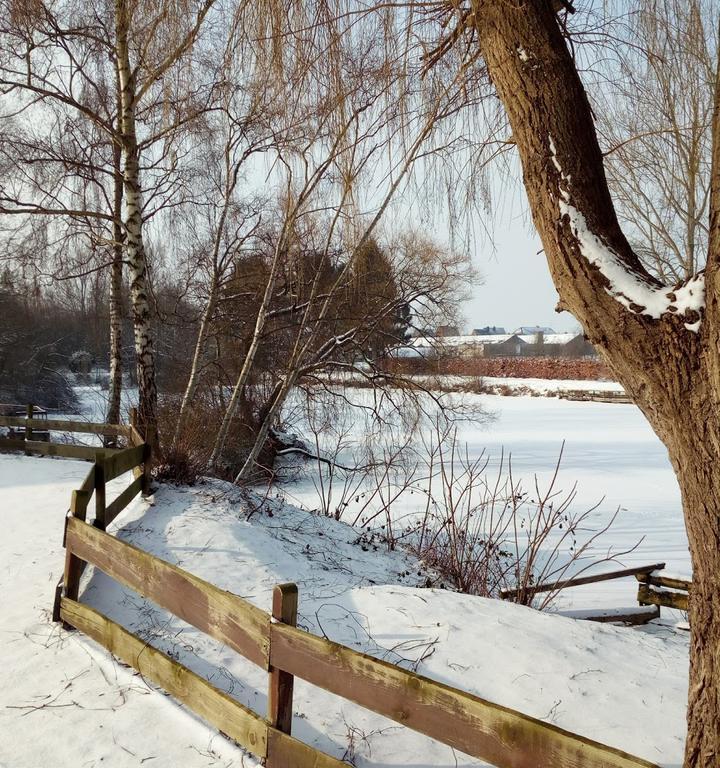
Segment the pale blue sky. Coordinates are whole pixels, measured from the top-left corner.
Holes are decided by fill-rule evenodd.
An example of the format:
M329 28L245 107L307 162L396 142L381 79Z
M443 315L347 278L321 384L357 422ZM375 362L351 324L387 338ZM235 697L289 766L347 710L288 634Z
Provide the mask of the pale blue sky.
M573 316L567 312L559 314L554 311L559 297L552 283L544 254L538 252L541 248L539 237L521 220L509 218L507 221L498 221L492 242L478 242L474 249L473 261L482 278L482 283L472 289L472 298L465 304L464 313L467 327L480 327L490 325L503 326L509 331L521 325L539 325L551 327L558 331L575 330L580 326Z
M474 265L479 273L482 283L473 287L471 299L464 305L465 327L501 326L511 331L520 326L548 326L558 331L575 330L580 327L577 321L569 312L555 313L558 296L551 279L539 237L530 219L525 191L517 178L499 177L494 194L494 208L490 234L477 233L471 251Z

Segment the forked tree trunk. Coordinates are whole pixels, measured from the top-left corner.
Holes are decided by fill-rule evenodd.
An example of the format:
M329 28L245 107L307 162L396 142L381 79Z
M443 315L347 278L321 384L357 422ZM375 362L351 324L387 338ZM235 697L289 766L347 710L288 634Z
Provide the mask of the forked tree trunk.
M691 651L686 768L716 768L720 763L720 425L718 419L720 400L720 316L717 261L720 254L720 146L718 142L716 103L710 248L704 283L701 275L682 286L663 287L645 271L621 231L608 190L590 106L549 0L472 0L480 50L498 94L507 112L521 161L531 210L562 305L572 312L666 446L680 485L693 567L693 587L690 597ZM708 285L706 307L702 300L703 284Z
M138 423L142 432L157 439L157 392L155 370L155 355L147 281L147 264L143 236L142 200L136 127L136 88L135 73L131 65L128 36L130 27L131 13L129 0L115 0L116 49L118 73L120 84L121 107L120 122L121 126L125 204L125 239L133 316L138 386Z

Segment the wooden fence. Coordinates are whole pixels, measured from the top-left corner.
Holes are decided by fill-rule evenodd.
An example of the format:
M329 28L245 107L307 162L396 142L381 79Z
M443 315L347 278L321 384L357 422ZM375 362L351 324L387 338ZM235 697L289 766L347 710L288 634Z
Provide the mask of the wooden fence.
M95 493L95 524L103 530L132 500L139 492L147 492L150 478L150 448L138 431L134 423L134 408L131 415L133 423L122 425L41 418L33 418L33 404L27 406L27 417L0 415L0 427L24 430L24 438L14 437L0 437L0 452L23 450L27 454L33 453L95 462L79 490L73 493L73 514L84 519L84 513L91 496ZM104 437L123 438L128 445L124 448L114 448L32 440L33 434L39 431L47 433L51 431L99 435ZM106 504L106 484L130 470L134 472L134 481L110 505Z
M609 402L630 404L632 401L625 391L615 390L559 390L557 394L558 398L579 401L585 401L611 403Z
M103 532L122 510L126 508L139 493L148 494L150 481L150 445L146 443L134 424L134 409L131 415L133 424L121 425L64 420L33 418L33 405L27 405L27 417L0 415L0 427L24 430L24 437L0 437L0 452L16 451L92 461L92 465L80 487L72 493L69 516L78 521L85 521L93 494L95 498L94 527ZM54 621L59 621L63 594L71 598L77 598L80 579L86 565L67 549L64 575L56 587L53 614ZM58 431L83 434L91 434L124 439L128 447L116 448L32 440L33 432ZM132 470L134 480L108 504L106 484Z
M648 605L657 606L658 614L661 606L672 608L687 612L688 610L689 596L692 586L691 580L663 574L662 569L658 569L654 572L636 574L636 578L639 583L637 599L640 605Z
M339 768L346 764L294 738L291 733L295 676L476 758L483 759L500 768L658 768L652 763L377 659L296 628L298 590L293 584L275 587L271 615L237 596L104 532L101 525L90 525L85 519L91 489L97 489L97 467L74 495L66 524L66 562L63 593L58 595L57 618L88 635L162 688L272 768ZM150 645L106 616L78 601L80 574L88 562L110 577L219 641L268 672L269 693L267 717L252 711L171 657ZM129 458L104 466L105 478L129 465Z
M648 608L645 610L605 611L599 609L596 613L589 611L583 612L583 618L602 622L623 621L627 623L638 624L645 623L660 616L660 606L687 611L689 593L693 583L689 580L663 575L665 563L658 563L572 578L562 579L515 589L501 590L501 599L516 599L521 595L526 598L532 598L535 594L560 590L573 587L634 576L639 584L637 599L640 606Z
M11 415L4 415L2 410L8 410L0 405L0 426L10 429L10 437L0 437L0 452L15 451L23 451L27 454L35 453L39 454L91 461L95 461L100 455L109 455L115 452L115 448L68 443L51 443L49 432L54 431L84 434L93 434L108 438L124 438L131 446L143 441L136 429L130 425L119 425L68 420L48 419L44 410L29 403L26 407L27 416ZM39 434L44 435L42 440L32 439Z

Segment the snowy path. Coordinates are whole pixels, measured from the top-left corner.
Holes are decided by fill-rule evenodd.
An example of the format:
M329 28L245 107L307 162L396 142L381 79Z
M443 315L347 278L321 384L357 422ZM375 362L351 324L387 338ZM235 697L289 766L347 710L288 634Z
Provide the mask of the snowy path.
M194 767L239 764L240 752L211 729L165 697L150 690L140 677L113 661L110 656L78 634L61 631L50 619L54 587L65 563L62 542L64 517L71 491L87 475L88 463L0 455L0 507L4 531L0 541L0 767L5 768L59 768L63 766L181 766Z
M671 768L681 766L687 679L687 635L662 627L646 632L567 619L500 602L416 586L426 580L421 568L406 555L364 545L355 530L333 520L306 513L270 498L260 510L258 498L213 480L193 488L161 487L151 507L141 500L118 517L115 534L267 609L273 584L295 580L300 588L299 624L306 629L481 696ZM4 768L76 768L80 766L245 766L255 768L257 763L78 633L67 633L49 622L49 609L63 558L61 543L64 511L69 493L87 472L87 464L0 455L0 501L6 530L0 545L2 612L0 636L0 764ZM338 757L353 758L358 768L478 768L485 765L298 680L295 689L293 731L300 739ZM84 578L82 598L260 713L266 705L267 673L155 606L90 569Z

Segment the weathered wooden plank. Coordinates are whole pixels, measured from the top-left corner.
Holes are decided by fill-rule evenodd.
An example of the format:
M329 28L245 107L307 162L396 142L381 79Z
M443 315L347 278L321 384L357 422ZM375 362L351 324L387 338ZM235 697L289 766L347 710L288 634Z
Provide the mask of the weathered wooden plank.
M75 627L109 650L113 654L139 671L144 678L152 680L207 721L261 759L267 756L267 736L268 726L264 719L241 704L183 665L148 644L102 614L89 607L63 597L60 612L62 620Z
M107 505L105 512L105 526L109 525L115 519L119 513L127 507L135 497L141 492L142 486L142 477L138 477L115 499L111 503Z
M0 451L15 451L19 450L21 451L25 450L25 440L16 438L6 438L2 437L4 438L0 438Z
M14 427L35 429L43 431L51 430L55 431L130 437L130 427L126 425L116 425L100 423L50 419L28 419L24 417L8 417L0 416L0 426Z
M81 559L90 562L115 580L132 589L204 632L227 645L259 666L268 669L268 653L270 616L234 594L225 591L179 568L74 518L68 520L66 542L67 548Z
M140 445L117 451L105 458L105 478L106 482L110 481L130 470L134 467L143 463L146 453L146 449L144 445Z
M129 438L133 445L140 445L145 442L142 436L133 424L130 428Z
M348 764L315 749L289 735L269 727L268 732L268 747L267 768L347 768Z
M644 583L656 586L666 587L685 591L689 591L692 584L692 582L687 580L652 574L638 574L636 577L638 581Z
M88 473L88 474L78 490L83 491L88 491L91 495L94 490L95 484L95 466L93 465ZM85 519L84 517L81 519Z
M650 606L631 609L604 610L599 609L561 612L561 615L581 620L585 620L603 623L611 623L620 622L632 625L642 625L660 617L660 610L659 606Z
M492 703L292 627L274 622L271 626L270 663L317 686L356 703L472 756L486 760L499 768L658 768L651 763L544 722Z
M656 589L641 583L639 586L637 600L642 605L650 604L667 607L683 611L689 611L689 596L685 594Z
M104 454L108 449L69 444L59 444L36 441L21 440L12 438L0 438L0 451L5 450L24 450L28 452L61 457L94 461L97 454Z
M554 590L611 580L639 574L649 573L654 570L659 570L665 567L664 563L651 565L640 566L575 578L557 580L553 582L548 582L537 585L529 586L525 589L526 594L534 594ZM519 594L523 589L505 589L500 592L502 599L508 599Z

